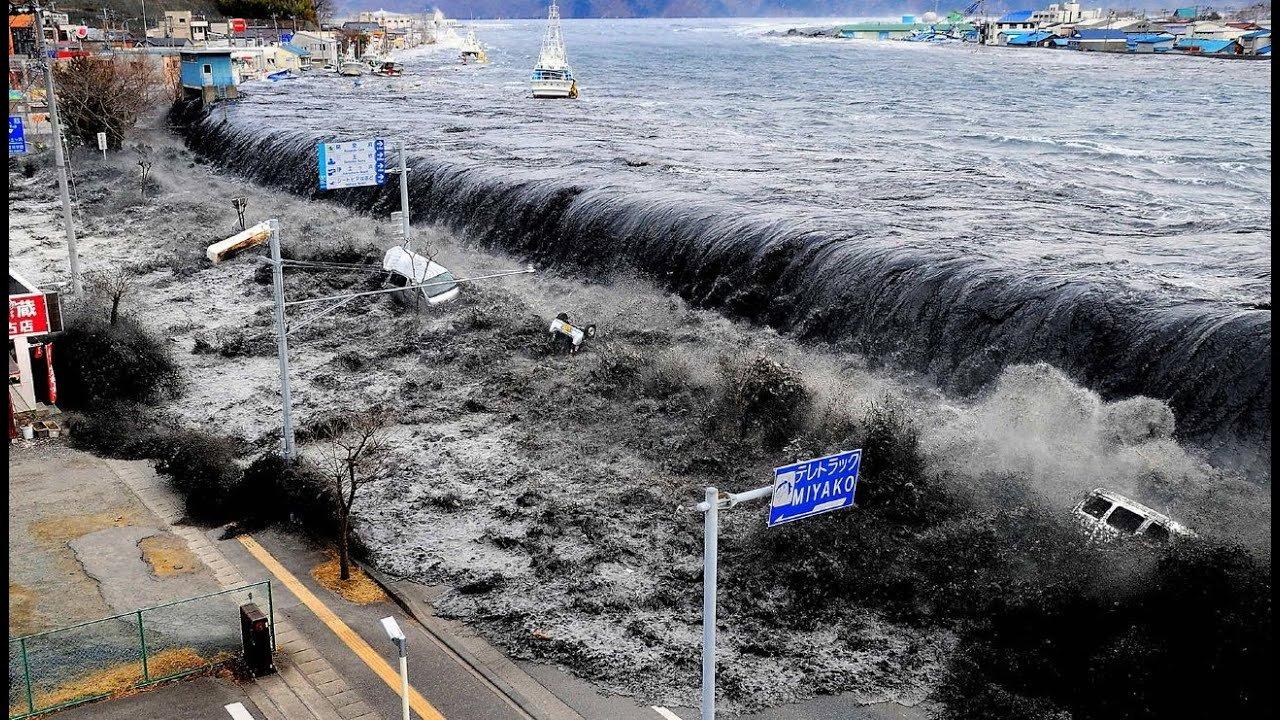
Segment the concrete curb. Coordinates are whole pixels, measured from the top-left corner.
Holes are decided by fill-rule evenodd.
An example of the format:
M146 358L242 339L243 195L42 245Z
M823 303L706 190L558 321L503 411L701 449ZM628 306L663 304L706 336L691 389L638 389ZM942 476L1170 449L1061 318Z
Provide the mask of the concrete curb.
M356 560L357 565L367 574L408 614L420 623L430 635L446 647L471 669L497 689L527 715L535 720L583 720L576 712L570 716L563 713L552 714L545 711L516 689L503 677L487 664L478 659L451 630L446 627L439 619L418 610L419 603L406 597L388 577L365 563Z

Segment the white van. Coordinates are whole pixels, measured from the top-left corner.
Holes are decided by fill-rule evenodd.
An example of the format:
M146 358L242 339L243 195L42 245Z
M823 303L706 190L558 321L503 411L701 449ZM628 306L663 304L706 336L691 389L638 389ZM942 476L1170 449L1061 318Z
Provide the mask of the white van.
M1194 536L1194 531L1149 507L1116 493L1097 487L1076 505L1074 513L1091 532L1091 536L1111 539L1122 537L1137 537L1147 541L1161 543L1171 541L1175 536L1188 537Z
M411 285L426 285L419 289L429 304L436 305L452 300L458 296L460 289L454 277L447 268L432 261L426 257L415 253L399 245L388 250L384 257L383 267L390 275L390 282L393 286L400 287Z

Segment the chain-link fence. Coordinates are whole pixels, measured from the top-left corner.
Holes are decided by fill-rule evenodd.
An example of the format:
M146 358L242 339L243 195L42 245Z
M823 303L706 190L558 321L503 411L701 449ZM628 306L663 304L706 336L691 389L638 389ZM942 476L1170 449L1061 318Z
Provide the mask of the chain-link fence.
M9 718L13 720L115 694L122 691L200 671L238 656L242 649L239 607L252 601L267 612L274 648L274 610L269 580L218 593L186 599L129 613L9 640Z

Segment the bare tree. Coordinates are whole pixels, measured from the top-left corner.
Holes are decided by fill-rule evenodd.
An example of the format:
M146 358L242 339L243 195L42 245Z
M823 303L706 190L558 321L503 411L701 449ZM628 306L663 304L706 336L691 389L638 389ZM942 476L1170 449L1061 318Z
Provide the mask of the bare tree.
M385 432L390 419L390 412L387 408L376 407L347 415L334 417L322 424L322 433L330 437L329 446L318 462L325 491L334 507L338 526L336 541L340 564L340 579L350 580L350 555L349 551L350 513L360 488L385 476L390 467L390 453Z
M138 119L152 106L162 82L151 60L145 56L119 56L95 55L75 58L54 66L60 118L69 137L75 138L88 145L95 143L97 132L106 132L109 149L120 150L126 136L132 131Z
M109 317L110 325L116 325L119 317L121 301L132 288L133 275L130 271L122 267L115 267L105 270L94 271L86 274L86 280L90 290L110 304Z

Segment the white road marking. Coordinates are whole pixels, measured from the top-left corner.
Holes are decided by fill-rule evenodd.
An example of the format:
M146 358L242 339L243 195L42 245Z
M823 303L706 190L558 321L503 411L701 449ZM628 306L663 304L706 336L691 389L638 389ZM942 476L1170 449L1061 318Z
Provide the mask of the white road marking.
M229 714L233 720L255 720L252 715L244 706L241 702L225 705L225 709Z
M664 707L658 706L651 706L652 709L666 720L682 720L679 716Z

